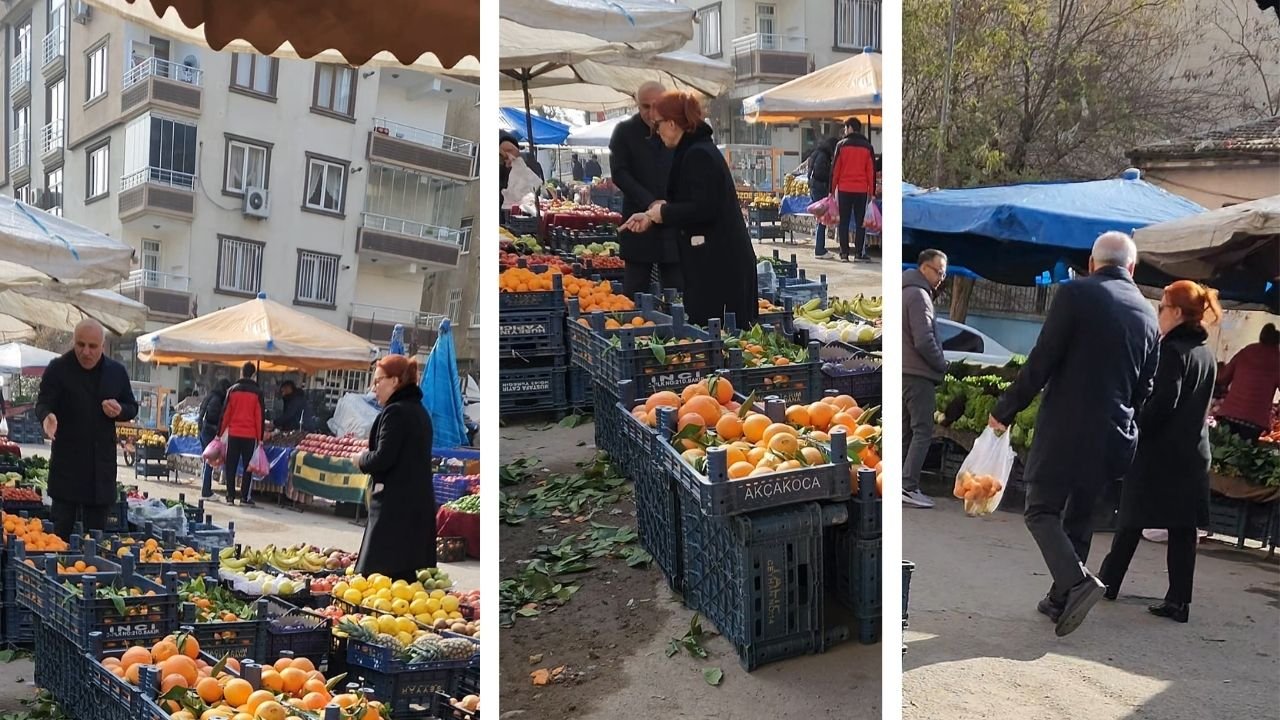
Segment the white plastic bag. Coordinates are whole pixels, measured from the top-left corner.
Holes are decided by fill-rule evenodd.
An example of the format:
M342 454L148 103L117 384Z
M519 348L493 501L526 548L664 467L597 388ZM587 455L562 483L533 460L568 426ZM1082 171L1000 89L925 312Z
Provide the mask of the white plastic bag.
M370 402L364 395L349 393L339 399L333 416L328 422L329 429L336 436L351 435L355 437L364 438L368 436L374 422L379 413L378 407Z
M0 417L0 437L7 437L9 433L9 428L7 423L7 419Z
M142 527L148 522L153 523L156 530L172 530L180 535L185 535L187 531L187 525L186 516L181 506L168 507L163 501L155 498L148 499L130 499L127 504L127 515L130 523Z
M957 498L964 500L966 514L972 516L989 515L997 509L1004 493L1016 456L1011 446L1011 434L1007 431L999 435L989 426L977 439L957 474L953 494Z
M525 196L531 194L536 196L543 183L536 173L529 168L522 157L518 157L512 164L507 186L503 191L503 207L509 207L523 205Z
M757 266L757 271L758 293L762 295L768 294L771 295L776 291L777 282L773 264L766 261L762 261Z

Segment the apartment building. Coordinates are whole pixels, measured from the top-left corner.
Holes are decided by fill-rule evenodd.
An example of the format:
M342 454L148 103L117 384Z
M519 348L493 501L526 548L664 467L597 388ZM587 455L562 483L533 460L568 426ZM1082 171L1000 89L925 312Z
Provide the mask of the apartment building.
M384 345L396 323L406 326L408 341L429 349L442 316L453 318L459 358L476 358L477 261L470 234L478 204L476 153L478 87L409 70L350 67L213 51L164 38L84 3L61 0L10 0L3 6L4 56L6 60L4 190L15 197L120 239L137 249L137 268L120 290L150 307L148 331L238 303L261 293ZM125 360L133 345L126 337L118 354ZM176 382L162 371L160 382Z
M838 122L783 126L745 123L741 100L864 51L864 47L881 50L881 0L777 0L768 3L751 0L679 0L696 12L695 37L684 49L732 64L737 77L733 89L710 104L711 121L718 130L720 143L762 145L783 149L781 169L784 173L794 168L814 142L815 131L827 136L839 134Z

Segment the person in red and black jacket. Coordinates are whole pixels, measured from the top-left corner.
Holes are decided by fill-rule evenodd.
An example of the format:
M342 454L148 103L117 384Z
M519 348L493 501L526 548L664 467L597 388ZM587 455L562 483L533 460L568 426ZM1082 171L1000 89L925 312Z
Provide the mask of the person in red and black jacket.
M246 362L242 367L241 379L230 387L227 393L219 434L227 433L226 460L223 471L227 486L227 504L234 504L236 496L236 475L243 466L241 498L243 504L249 506L255 505L250 496L252 476L248 468L258 443L262 442L265 413L265 400L262 390L255 380L256 368L252 362Z
M856 251L858 261L870 261L866 248L866 232L863 224L868 201L873 195L876 183L875 152L871 142L862 133L862 124L856 117L845 121L846 134L836 147L830 185L831 191L836 197L839 208L839 223L837 230L841 260L847 262L849 258L849 226L851 218L856 220Z

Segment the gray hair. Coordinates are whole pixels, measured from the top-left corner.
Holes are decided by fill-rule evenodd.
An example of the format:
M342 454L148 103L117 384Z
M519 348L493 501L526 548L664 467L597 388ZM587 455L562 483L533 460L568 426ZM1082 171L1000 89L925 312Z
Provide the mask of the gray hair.
M647 81L640 86L637 90L634 97L638 102L641 95L645 94L648 91L654 91L660 94L666 91L665 87L661 83L654 81Z
M1093 246L1091 256L1096 266L1114 266L1127 268L1137 264L1137 249L1135 243L1128 234L1117 231L1108 231L1099 236Z
M77 323L74 329L73 335L78 335L83 330L90 330L96 332L105 340L106 331L104 326L98 320L91 318L86 318Z
M921 252L918 257L918 264L923 265L935 259L941 259L944 263L948 261L947 255L943 251L935 249L926 249Z

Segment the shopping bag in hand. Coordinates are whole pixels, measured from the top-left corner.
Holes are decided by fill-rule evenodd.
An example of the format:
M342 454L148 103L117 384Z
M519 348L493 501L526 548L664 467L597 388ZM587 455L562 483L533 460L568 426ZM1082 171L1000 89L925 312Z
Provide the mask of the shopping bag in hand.
M202 453L202 459L208 464L213 467L221 467L225 461L226 447L225 433L223 436L214 438L206 447Z
M1003 495L1016 457L1011 445L1011 434L1007 431L999 435L989 426L976 440L972 449L962 464L956 477L953 493L955 497L963 500L966 514L972 516L986 515L995 512Z
M252 476L257 479L265 478L270 472L270 464L263 446L260 442L256 448L249 464L248 469Z
M864 221L864 229L873 233L879 233L882 229L882 214L875 200L872 199L868 201Z
M828 195L808 205L806 209L809 214L813 215L819 224L828 225L838 221L838 210L835 206L834 198Z

